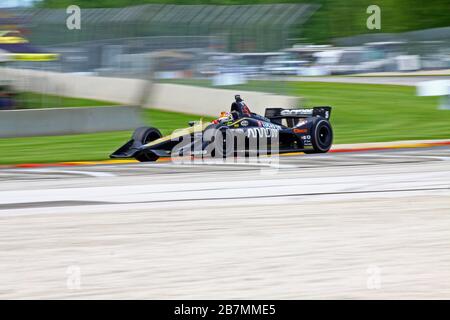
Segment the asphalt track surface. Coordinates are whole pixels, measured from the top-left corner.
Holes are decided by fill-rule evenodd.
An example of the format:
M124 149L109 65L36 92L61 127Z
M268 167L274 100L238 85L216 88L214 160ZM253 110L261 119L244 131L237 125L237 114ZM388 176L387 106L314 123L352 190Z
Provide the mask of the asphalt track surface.
M284 156L272 161L262 159L257 163L232 164L214 163L158 163L36 168L9 168L0 170L0 298L103 298L182 299L247 298L251 299L348 298L450 298L450 146L414 149Z

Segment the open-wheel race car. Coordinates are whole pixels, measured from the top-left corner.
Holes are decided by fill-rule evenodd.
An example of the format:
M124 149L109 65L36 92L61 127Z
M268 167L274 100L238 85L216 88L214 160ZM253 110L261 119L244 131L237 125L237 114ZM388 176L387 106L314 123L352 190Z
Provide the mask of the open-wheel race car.
M241 97L237 94L229 112L222 112L219 118L211 122L193 121L189 123L190 127L178 130L169 135L163 137L158 129L151 127L141 127L135 130L130 140L109 156L113 158L134 158L140 161L155 161L160 157L195 155L218 157L229 157L237 154L252 155L295 152L314 153L324 153L330 150L333 139L333 132L330 122L331 107L327 106L294 109L272 108L266 108L264 116L252 113Z

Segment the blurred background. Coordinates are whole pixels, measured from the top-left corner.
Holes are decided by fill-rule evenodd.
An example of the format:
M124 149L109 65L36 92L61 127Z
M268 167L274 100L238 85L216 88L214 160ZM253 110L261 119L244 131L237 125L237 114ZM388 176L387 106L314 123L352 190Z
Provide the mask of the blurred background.
M0 0L0 298L22 298L231 299L378 299L441 299L450 297L450 183L450 0L190 0ZM187 127L190 120L217 118L221 111L229 111L235 95L240 93L251 110L262 115L266 107L332 106L331 119L336 153L310 155L300 154L254 159L246 163L180 163L161 158L159 163L139 164L133 159L109 160L109 155L129 140L134 129L143 125L156 127L164 134Z
M411 1L397 0L381 0L376 3L380 10L379 29L369 28L368 21L374 12L369 12L370 0L307 0L303 1L273 0L246 1L238 0L211 1L157 0L7 0L0 3L0 110L95 107L105 125L101 128L96 121L91 129L75 123L70 129L56 128L54 124L62 121L55 112L37 116L30 113L30 119L15 124L5 117L0 124L0 137L34 137L42 145L57 145L54 135L83 134L108 131L112 141L103 148L66 156L78 159L100 159L106 157L108 149L141 122L161 127L165 133L185 124L190 115L213 117L222 110L227 110L235 92L243 94L253 111L262 113L266 106L298 107L306 105L320 104L333 105L337 143L439 138L449 138L448 83L450 72L450 0ZM80 9L80 28L68 28L67 21L75 14L66 8L76 4ZM73 160L62 156L40 155L36 150L34 161ZM128 109L127 113L115 113L102 107L137 106L145 110ZM25 161L18 155L1 159L5 163ZM437 80L438 91L431 93L426 82ZM0 145L20 144L20 140L0 139ZM425 114L428 122L423 129L419 123ZM96 141L105 142L101 136L94 136ZM434 123L433 129L429 129L429 120ZM420 134L410 126L422 129ZM39 130L26 130L37 125Z

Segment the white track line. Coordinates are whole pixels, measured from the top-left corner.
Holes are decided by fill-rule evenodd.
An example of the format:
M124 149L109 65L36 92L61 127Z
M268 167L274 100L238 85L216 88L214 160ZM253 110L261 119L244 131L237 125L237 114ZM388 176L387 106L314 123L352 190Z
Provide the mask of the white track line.
M76 170L56 169L52 169L37 168L33 169L12 169L8 171L15 172L24 173L28 172L49 173L56 174L60 173L71 174L75 174L88 176L95 177L112 177L116 176L115 174L106 172L94 171L80 171Z
M450 156L442 156L424 155L404 154L405 155L391 154L357 154L354 156L361 157L366 157L387 158L414 158L431 159L435 159L445 161L450 161Z

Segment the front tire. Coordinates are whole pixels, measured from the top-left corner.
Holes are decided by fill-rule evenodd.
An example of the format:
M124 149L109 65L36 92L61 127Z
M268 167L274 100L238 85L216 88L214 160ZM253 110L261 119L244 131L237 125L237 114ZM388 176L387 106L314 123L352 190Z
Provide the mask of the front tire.
M140 127L135 130L132 136L133 140L138 141L142 144L146 144L150 142L158 139L162 137L161 133L158 129L151 127ZM159 157L153 153L145 150L136 155L135 154L135 159L141 162L147 162L156 161Z

